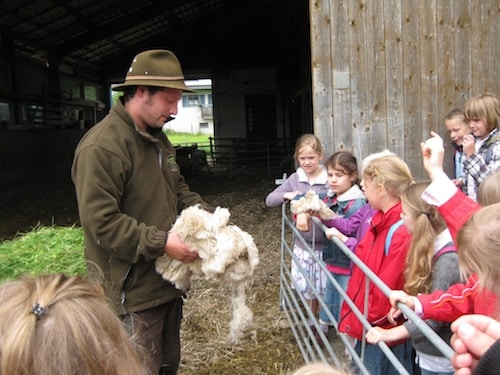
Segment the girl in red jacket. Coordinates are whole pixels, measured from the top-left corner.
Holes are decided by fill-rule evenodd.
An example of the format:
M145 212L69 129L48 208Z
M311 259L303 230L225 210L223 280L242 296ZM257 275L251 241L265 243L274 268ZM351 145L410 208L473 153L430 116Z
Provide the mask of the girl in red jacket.
M376 211L371 220L369 228L358 245L356 252L359 258L392 289L401 289L404 284L403 270L411 236L400 221L401 209L400 195L412 181L411 173L406 163L399 157L393 155L374 159L364 168L361 184L367 200ZM367 297L365 297L365 288L366 276L357 266L353 266L352 275L348 285L347 294L361 311L368 311L367 319L374 325L386 328L393 327L386 319L386 314L390 307L389 299L371 282ZM377 375L398 373L377 345L366 344L364 355L364 364L371 374ZM345 333L358 340L356 347L357 354L361 353L361 341L363 337L363 326L352 310L344 303L341 310L339 327L339 331ZM411 358L411 346L406 339L402 341L391 343L391 349L411 374L412 363ZM387 250L385 244L389 232L393 233ZM365 299L368 298L368 306L365 307Z

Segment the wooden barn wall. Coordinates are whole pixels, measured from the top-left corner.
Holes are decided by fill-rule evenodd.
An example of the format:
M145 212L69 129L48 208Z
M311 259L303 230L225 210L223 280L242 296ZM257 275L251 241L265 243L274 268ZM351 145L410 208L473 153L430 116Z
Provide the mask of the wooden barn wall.
M28 130L13 131L5 130L0 131L0 207L15 206L18 201L29 201L45 197L55 190L60 190L72 183L70 173L73 156L76 146L85 130L73 129L32 129Z
M435 130L445 138L447 153L452 154L443 118L450 109L463 105L468 98L487 91L500 95L499 73L500 5L499 0L380 0L368 1L310 0L312 85L313 89L314 130L324 144L327 154L343 149L353 152L359 159L387 148L405 158L417 179L426 177L421 164L419 143L428 137L431 130ZM447 171L452 169L450 156L447 160Z

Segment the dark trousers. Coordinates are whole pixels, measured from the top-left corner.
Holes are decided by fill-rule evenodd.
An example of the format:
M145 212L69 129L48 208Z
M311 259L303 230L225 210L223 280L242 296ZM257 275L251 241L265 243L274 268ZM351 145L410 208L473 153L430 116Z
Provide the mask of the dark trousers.
M182 309L183 301L181 297L165 304L143 311L122 316L122 318L129 332L136 340L140 344L145 348L150 357L149 359L151 374L174 375L177 373L180 359L180 326L182 318Z

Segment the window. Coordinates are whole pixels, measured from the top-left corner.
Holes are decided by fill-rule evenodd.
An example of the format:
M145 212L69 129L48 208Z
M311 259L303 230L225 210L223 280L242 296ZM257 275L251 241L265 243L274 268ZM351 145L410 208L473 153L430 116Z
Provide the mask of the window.
M200 96L195 94L186 94L188 95L184 95L182 99L184 108L185 107L189 107L198 106L200 105Z

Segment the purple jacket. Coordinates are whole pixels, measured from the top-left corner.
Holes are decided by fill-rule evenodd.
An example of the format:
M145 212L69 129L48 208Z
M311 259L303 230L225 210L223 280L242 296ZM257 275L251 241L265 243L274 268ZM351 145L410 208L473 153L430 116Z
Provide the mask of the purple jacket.
M291 174L285 181L274 190L268 194L265 200L266 207L273 207L278 206L284 203L283 195L287 192L295 191L299 191L304 194L310 190L314 190L318 195L325 194L329 187L327 174L324 168L321 174L312 185L309 183L306 175L302 168L298 168L296 172ZM311 230L302 234L303 237L310 245L314 237L315 243L315 250L319 251L324 248L324 241L325 237L322 231L318 227L313 225L315 233ZM300 240L296 240L294 244L303 249L304 245Z
M354 251L358 243L363 237L369 227L369 224L373 215L377 211L368 203L359 209L351 216L347 218L342 217L323 221L326 227L334 227L348 237L348 238L345 244L348 248Z

